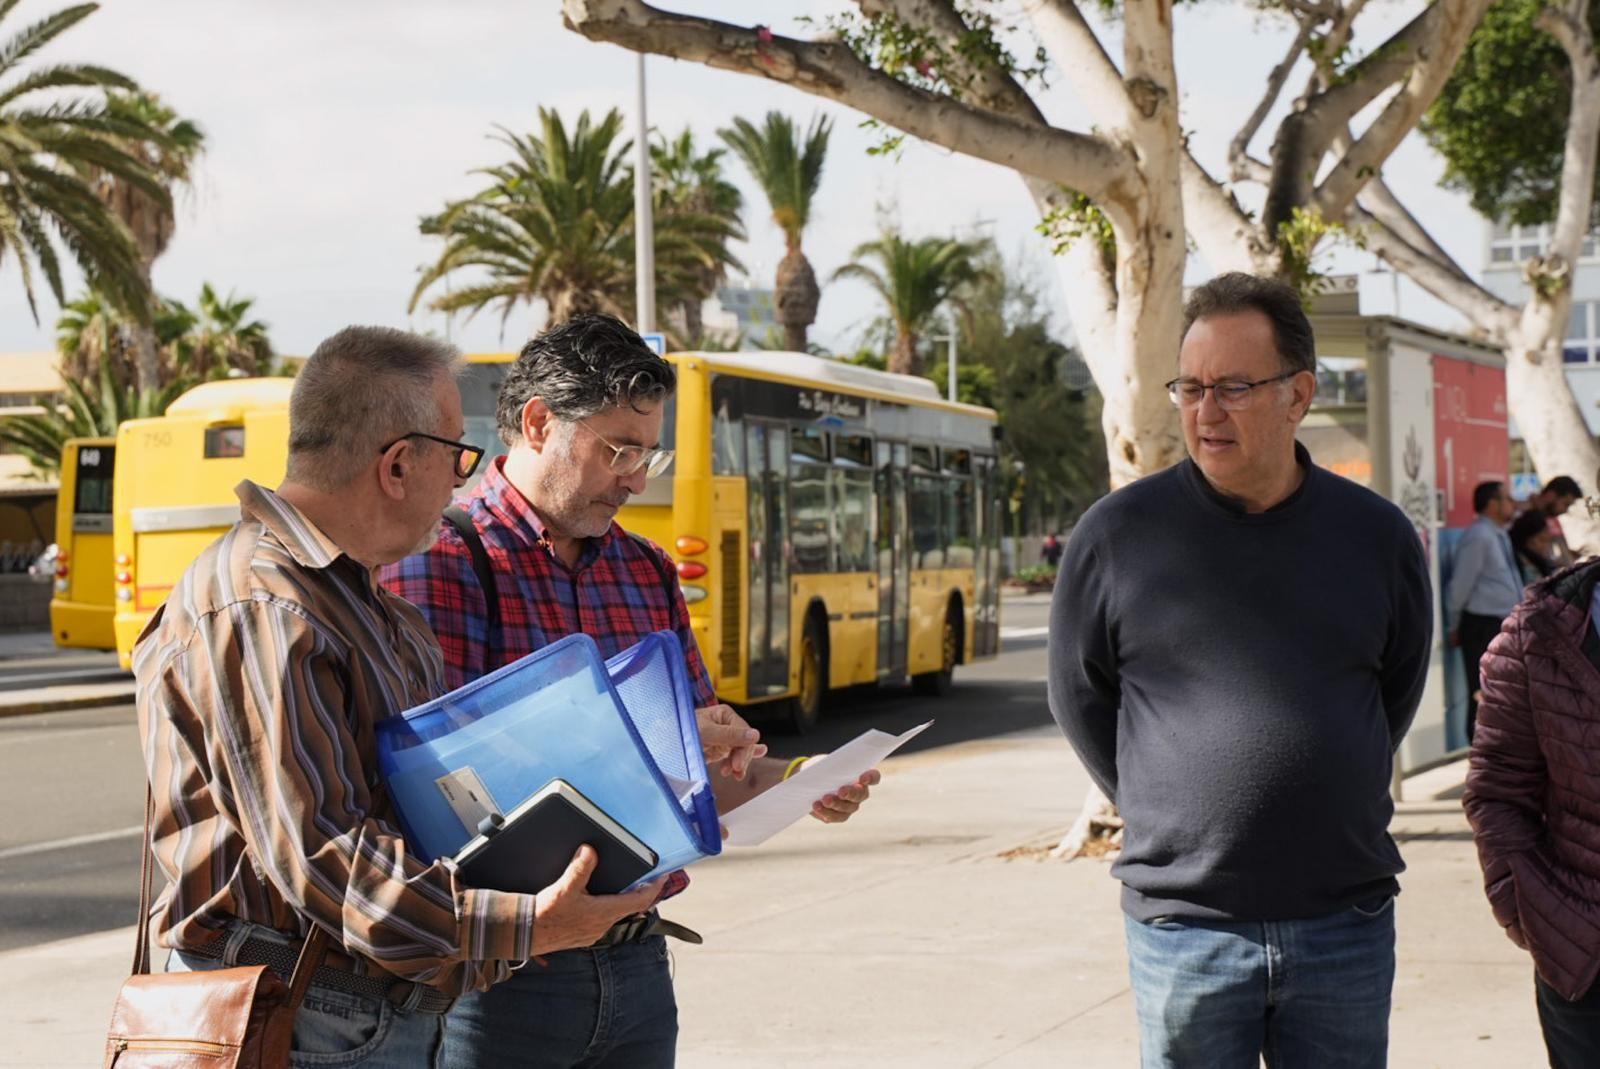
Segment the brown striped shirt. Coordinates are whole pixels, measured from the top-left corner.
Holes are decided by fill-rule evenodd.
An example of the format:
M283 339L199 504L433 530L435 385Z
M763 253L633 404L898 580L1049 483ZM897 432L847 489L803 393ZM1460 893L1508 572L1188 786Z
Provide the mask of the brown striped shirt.
M140 730L155 801L154 847L168 885L155 912L160 945L191 948L209 943L234 917L303 935L308 915L335 936L358 962L455 993L486 987L531 953L534 897L461 887L450 869L410 855L386 804L375 805L368 786L376 763L374 722L442 693L442 657L432 634L414 607L377 585L368 569L345 554L292 505L248 480L238 486L243 520L195 560L141 636L134 655Z

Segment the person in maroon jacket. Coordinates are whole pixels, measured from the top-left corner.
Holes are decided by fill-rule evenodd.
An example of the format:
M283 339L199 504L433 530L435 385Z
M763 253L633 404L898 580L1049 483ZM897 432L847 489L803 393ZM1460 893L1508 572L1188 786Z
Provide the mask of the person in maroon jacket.
M1516 944L1530 952L1536 968L1536 1002L1552 1068L1567 1069L1600 1065L1600 846L1600 682L1600 558L1590 558L1533 585L1490 646L1482 662L1482 693L1464 797L1494 914ZM1600 515L1600 497L1588 501L1591 514Z

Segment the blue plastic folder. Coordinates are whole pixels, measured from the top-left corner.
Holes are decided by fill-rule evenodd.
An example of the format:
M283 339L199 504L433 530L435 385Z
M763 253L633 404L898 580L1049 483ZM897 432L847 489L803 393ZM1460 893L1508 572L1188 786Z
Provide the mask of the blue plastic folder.
M429 860L452 855L476 834L453 809L438 780L470 768L501 812L508 812L557 777L566 780L654 850L660 861L647 879L721 851L721 835L698 732L681 646L673 632L659 632L603 663L591 637L572 635L433 701L379 722L376 729L379 764L411 849Z

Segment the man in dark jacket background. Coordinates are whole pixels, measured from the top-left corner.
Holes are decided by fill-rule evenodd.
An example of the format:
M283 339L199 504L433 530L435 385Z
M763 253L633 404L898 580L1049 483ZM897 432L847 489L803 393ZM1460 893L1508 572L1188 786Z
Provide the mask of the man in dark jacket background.
M1484 871L1486 891L1495 915L1513 941L1531 953L1536 970L1536 1002L1552 1068L1563 1069L1600 1065L1600 892L1600 757L1600 558L1591 558L1535 584L1492 642L1482 664L1482 692L1464 799ZM1600 497L1588 501L1590 513L1600 515Z

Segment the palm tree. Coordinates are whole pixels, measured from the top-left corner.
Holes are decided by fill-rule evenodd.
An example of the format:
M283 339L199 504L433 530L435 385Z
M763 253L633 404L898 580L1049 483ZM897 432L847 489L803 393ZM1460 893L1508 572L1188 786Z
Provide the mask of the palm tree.
M96 10L97 4L80 4L57 12L0 39L0 262L14 256L32 315L38 322L37 283L39 273L59 304L64 302L59 243L112 304L144 323L151 318L150 290L135 241L126 226L97 195L88 172L104 173L140 191L158 203L171 203L165 186L140 155L127 150L130 141L164 143L167 135L115 110L104 94L108 90L138 93L137 83L113 70L89 64L55 64L24 71L21 63ZM18 0L0 0L0 24L15 8ZM71 90L91 90L90 95L72 95Z
M176 379L159 390L144 390L118 383L110 360L100 360L97 371L97 390L81 379L64 378L65 397L60 401L46 404L44 414L15 416L0 422L0 444L25 457L36 472L47 477L59 474L62 447L69 438L113 436L120 423L126 420L161 415L176 397L193 384L192 380Z
M272 374L276 364L275 354L267 333L268 325L261 320L247 319L254 302L252 298L237 298L231 290L226 298L220 298L210 283L203 283L194 313L175 301L173 312L187 314L191 321L173 342L176 366L201 380L236 373L252 376Z
M691 128L686 128L675 140L660 139L651 149L656 219L671 228L673 219L696 218L719 224L699 247L700 255L689 259L685 276L677 286L658 277L658 297L665 281L667 291L674 296L681 311L685 343L703 348L706 342L701 311L702 302L716 293L730 268L742 270L743 266L729 251L728 241L746 239L741 217L742 197L737 188L723 177L722 166L723 149L714 148L702 154L698 151Z
M414 311L425 292L442 279L464 269L478 269L488 276L460 289L448 290L428 303L434 311L476 313L487 306L497 306L503 324L518 304L542 299L553 323L582 312L606 312L628 320L634 315L634 262L633 171L625 162L632 142L619 139L623 118L614 108L596 124L584 110L570 133L556 111L540 108L541 136L518 135L501 128L496 139L513 151L512 161L477 171L491 180L489 186L474 196L449 204L441 214L422 219L421 232L446 241L439 260L424 272L413 293L408 310ZM703 270L732 260L726 244L737 231L737 222L683 209L657 221L654 245L658 294L666 304L681 300Z
M193 164L203 148L204 135L197 123L181 118L154 94L143 92L112 92L107 99L107 114L125 125L131 133L115 138L121 150L138 159L162 182L166 196L153 198L144 188L92 163L84 169L98 196L117 214L134 238L146 288L150 289L152 264L166 249L176 229L172 190L190 184ZM160 344L153 324L136 320L126 327L140 385L145 388L157 387L166 375L159 354Z
M776 110L768 113L760 129L741 117L734 120L733 126L718 133L747 166L766 195L774 221L784 232L787 252L777 269L775 295L779 321L784 325L789 349L803 353L807 347L807 329L815 321L820 292L812 266L802 253L801 240L819 184L832 124L829 118L815 116L802 142L791 119Z
M832 279L853 278L867 282L887 305L887 321L894 334L888 370L906 374L921 374L921 357L917 343L938 310L947 304L961 310L964 289L984 276L986 269L981 262L984 243L932 237L909 242L894 230L887 230L876 239L860 244L852 251L852 262L837 269ZM869 259L877 261L877 268L862 262Z

